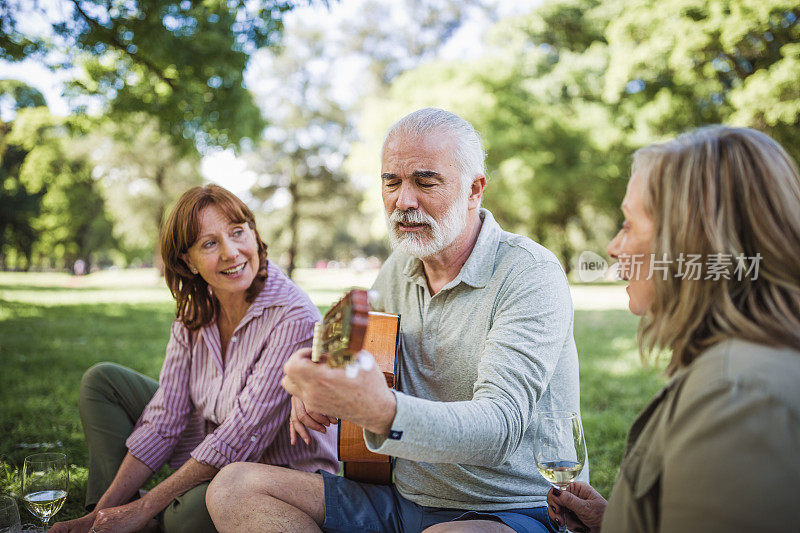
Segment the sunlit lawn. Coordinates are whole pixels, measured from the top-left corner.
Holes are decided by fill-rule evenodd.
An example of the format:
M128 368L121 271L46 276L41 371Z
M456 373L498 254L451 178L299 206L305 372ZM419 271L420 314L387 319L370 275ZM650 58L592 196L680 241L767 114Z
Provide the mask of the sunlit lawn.
M174 314L171 296L152 270L99 272L79 279L65 274L0 273L0 360L2 364L0 391L0 491L19 493L18 468L26 455L47 449L64 450L71 465L71 489L68 501L57 519L80 516L85 489L87 454L77 410L78 385L83 371L98 361L114 361L157 378ZM628 427L636 414L664 381L658 372L641 367L634 343L636 320L624 309L625 295L619 286L576 286L572 293L577 306L575 334L580 356L583 421L590 453L592 484L607 496L617 472ZM295 277L317 305L325 309L345 288L370 285L375 272L325 271L300 270ZM32 515L22 519L33 522Z

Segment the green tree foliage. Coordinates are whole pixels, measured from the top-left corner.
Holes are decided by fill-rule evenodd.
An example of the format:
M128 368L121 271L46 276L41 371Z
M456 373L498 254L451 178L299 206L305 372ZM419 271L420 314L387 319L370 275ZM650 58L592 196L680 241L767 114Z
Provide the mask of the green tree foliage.
M9 0L0 3L0 59L12 61L21 60L37 51L38 47L37 43L26 37L18 28L18 13L22 5L21 0Z
M20 81L12 79L0 80L0 101L6 102L11 111L15 112L20 109L46 106L45 100L42 94L36 89L27 85Z
M29 223L36 236L30 251L25 250L30 262L42 266L71 267L79 258L89 266L103 259L114 244L111 233L111 223L106 214L102 197L96 181L92 175L92 165L83 157L74 155L75 137L85 133L83 121L73 118L54 118L45 107L20 109L5 140L9 146L26 153L18 168L18 180L29 194L42 198L39 210Z
M357 207L361 195L340 167L348 152L353 133L345 112L333 97L331 83L335 80L336 62L326 55L325 44L318 30L308 27L299 27L292 33L280 54L265 56L257 68L256 77L260 72L269 73L275 81L260 88L259 100L269 123L262 141L248 158L250 168L259 176L252 192L265 206L270 213L261 229L263 237L278 244L277 248L286 250L287 273L291 276L299 258L307 263L326 258L347 258L355 247L358 221Z
M157 120L163 133L182 144L184 148L234 145L246 137L256 138L264 125L249 92L243 86L243 72L249 57L256 49L277 44L281 35L283 14L295 6L291 0L263 0L252 2L244 0L135 0L131 1L75 0L60 2L63 18L55 18L56 10L17 0L12 0L0 10L3 29L8 32L0 42L0 56L9 59L21 59L37 51L55 54L59 63L79 67L82 72L72 84L73 92L95 96L108 104L108 113L117 117L133 112L145 112ZM19 19L32 13L51 23L50 31L44 36L24 35L19 28Z
M161 132L156 121L144 113L129 114L124 121L117 123L107 122L94 129L91 134L76 144L76 148L94 165L93 174L102 183L101 187L110 216L114 223L114 235L127 262L138 260L151 261L159 265L158 236L168 209L186 189L202 183L199 155L195 152L184 153L176 149L170 139Z
M471 121L483 134L488 153L489 184L484 201L507 229L527 234L554 250L569 269L576 254L584 249L602 250L618 219L631 154L636 148L702 125L721 122L752 126L769 132L797 158L800 154L800 7L788 0L558 0L544 4L529 15L499 22L487 37L491 52L477 61L439 62L422 66L393 80L388 96L368 102L362 138L376 151L385 128L404 113L429 105L451 109ZM365 158L362 145L353 149L354 156Z
M389 2L378 0L362 0L358 18L348 22L344 46L349 53L364 56L368 61L370 74L379 87L389 84L393 79L424 61L434 59L440 50L465 22L472 12L485 19L494 16L494 11L487 0L402 0Z
M369 218L377 218L381 226L380 202L372 198L362 204L363 188L357 176L350 178L354 169L341 166L354 140L354 124L360 110L361 97L371 92L384 93L389 82L402 72L433 56L465 21L471 9L488 15L491 11L484 0L405 0L398 2L362 0L356 3L358 16L344 20L341 33L323 34L312 25L300 23L287 29L285 46L279 54L259 67L253 77L259 80L259 102L269 126L257 151L250 159L259 177L253 192L269 212L265 219L273 249L286 250L286 262L290 273L298 259L307 264L318 259L349 259L355 254L386 255L385 234L366 230ZM342 72L353 73L357 80L342 77ZM359 213L359 203L369 207ZM365 68L352 70L353 63Z
M477 61L429 63L401 76L391 84L388 99L394 106L377 99L368 104L365 123L371 125L369 148L379 153L382 133L397 118L419 107L432 106L447 108L468 119L482 134L487 149L489 184L483 201L506 229L529 235L557 252L568 266L577 251L599 245L615 223L607 213L614 211L618 192L624 189L625 161L624 135L615 124L611 109L600 100L603 74L608 61L605 43L596 41L599 22L591 11L596 2L571 2L561 6L545 6L530 15L501 22L490 33L491 52Z
M73 76L66 89L76 114L64 122L41 127L40 144L24 150L5 142L4 205L15 202L14 217L4 215L0 226L4 241L30 260L36 238L42 250L46 243L59 264L82 258L108 240L105 209L97 194L101 189L114 216L115 235L127 261L153 248L165 210L179 192L200 181L198 153L211 146L233 146L260 135L265 123L243 81L243 72L251 55L260 48L278 46L282 34L284 14L296 6L293 0L136 0L130 1L74 0L53 4L11 0L0 5L0 58L13 61L34 57L54 68L67 68ZM34 104L22 100L29 94L8 86L5 91L21 108ZM76 212L73 220L62 220L79 199L69 192L81 191L85 210ZM18 179L44 180L40 185L10 186L12 173ZM97 225L90 227L82 217L92 211ZM11 126L2 125L3 139L13 134ZM91 123L83 114L86 108L93 110ZM90 130L96 133L89 139L77 140ZM73 238L78 231L84 236L83 242ZM104 187L99 188L95 178L102 178ZM20 143L30 138L17 133ZM82 132L73 131L81 122Z
M62 152L57 157L44 161L36 161L40 165L46 165L42 170L48 174L48 186L42 200L42 214L34 221L40 237L34 248L40 264L71 268L78 259L84 261L87 271L95 263L110 262L109 253L115 246L112 236L112 224L107 215L103 198L93 177L91 166L86 160L68 157Z
M756 127L774 136L796 159L800 158L800 34L800 6L793 0L719 0L715 1L681 0L623 2L616 0L607 4L618 5L619 16L610 21L606 30L610 47L610 59L604 94L607 102L620 103L636 132L636 139L646 142L704 124L726 122Z
M492 185L487 189L485 204L508 229L526 234L549 247L560 256L569 271L576 253L588 248L600 248L614 224L613 218L618 209L619 194L624 190L628 151L625 134L616 117L616 109L601 100L603 79L608 63L608 47L602 36L603 16L595 0L548 3L527 17L506 21L495 27L490 38L499 51L489 59L504 68L485 70L477 77L493 98L476 120L476 125L485 135Z
M13 127L13 122L0 122L0 268L5 268L8 255L16 256L15 264L26 269L30 267L34 243L38 235L32 225L32 220L40 213L42 192L38 191L30 191L20 179L20 169L29 151L19 145L7 142ZM15 80L2 80L0 84L0 103L11 112L16 113L21 109L45 106L45 100L39 91Z

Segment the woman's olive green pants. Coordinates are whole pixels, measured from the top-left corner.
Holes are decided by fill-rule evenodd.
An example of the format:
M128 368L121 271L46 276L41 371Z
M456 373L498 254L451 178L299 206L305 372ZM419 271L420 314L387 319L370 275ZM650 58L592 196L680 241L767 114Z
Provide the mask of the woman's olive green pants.
M81 381L79 396L79 411L89 453L89 470L86 499L86 509L91 511L112 482L128 450L125 443L136 422L158 388L157 382L137 372L113 363L100 363L87 370ZM205 505L206 481L173 500L157 517L162 529L168 533L195 532L216 532Z

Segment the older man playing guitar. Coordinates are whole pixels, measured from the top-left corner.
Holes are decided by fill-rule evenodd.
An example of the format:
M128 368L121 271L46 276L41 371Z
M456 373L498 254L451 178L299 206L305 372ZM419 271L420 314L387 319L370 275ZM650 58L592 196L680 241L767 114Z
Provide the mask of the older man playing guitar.
M307 428L324 431L329 420L342 419L362 426L368 449L394 458L394 484L370 484L324 473L315 474L259 464L232 464L222 470L209 487L206 504L219 531L378 531L382 532L553 531L545 508L549 485L536 471L533 444L538 412L554 410L579 411L578 359L573 338L573 310L566 277L555 255L528 238L503 231L488 211L479 207L486 182L483 150L479 135L469 123L454 114L438 109L422 109L401 119L389 131L383 146L381 180L390 239L394 251L382 268L373 288L379 295L373 308L401 316L396 389L390 389L378 365L352 376L344 370L312 362L310 349L296 352L285 366L284 386L293 396L292 428L303 438Z

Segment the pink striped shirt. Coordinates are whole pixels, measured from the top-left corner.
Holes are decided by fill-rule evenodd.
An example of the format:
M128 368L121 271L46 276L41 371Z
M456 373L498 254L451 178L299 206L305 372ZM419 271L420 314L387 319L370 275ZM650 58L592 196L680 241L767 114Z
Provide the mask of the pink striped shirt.
M158 389L139 419L126 444L131 454L156 472L167 460L176 469L192 456L197 461L219 468L236 461L263 462L313 472L320 468L334 473L338 470L336 429L332 425L326 434L310 432L312 441L310 447L300 440L294 447L290 443L288 418L290 411L290 397L280 385L283 364L295 350L311 345L314 322L320 320L319 312L307 295L270 262L265 287L252 303L228 343L226 357L222 358L219 332L215 321L191 333L179 320L173 323Z

